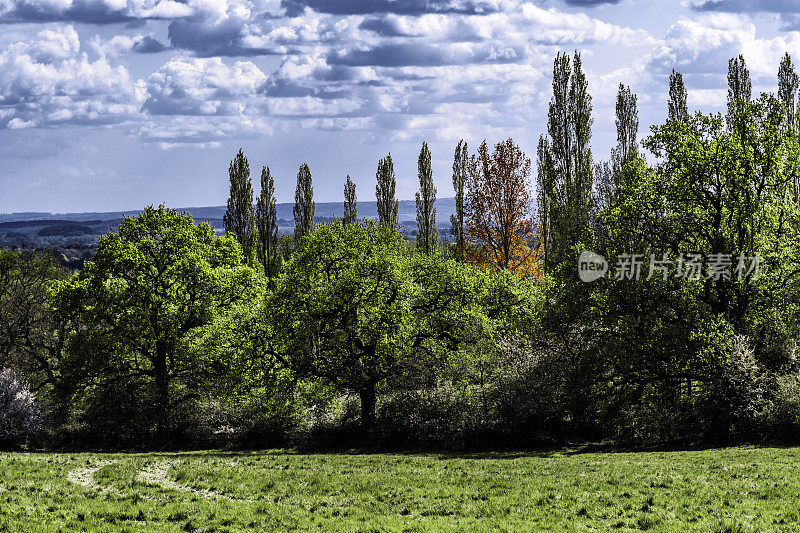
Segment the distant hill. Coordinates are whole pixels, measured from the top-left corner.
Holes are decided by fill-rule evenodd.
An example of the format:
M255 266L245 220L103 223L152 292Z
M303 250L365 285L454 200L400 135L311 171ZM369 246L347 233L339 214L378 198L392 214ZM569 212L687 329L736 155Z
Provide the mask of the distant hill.
M49 249L63 252L69 258L85 259L90 256L99 236L117 228L125 216L137 216L142 210L128 211L74 213L58 213L32 212L0 214L0 248ZM179 211L189 212L197 222L208 222L219 234L223 232L223 217L227 206L179 207ZM454 198L438 199L436 203L438 229L443 240L449 240L450 217L455 211ZM414 238L417 231L415 201L399 201L399 221L407 238ZM324 202L316 204L315 220L319 223L342 217L343 212L343 202ZM293 203L277 204L279 233L284 234L292 232L294 227ZM374 200L358 203L358 216L370 219L377 219L377 207Z
M142 210L128 211L72 213L58 213L32 212L0 214L0 233L14 229L37 227L37 231L46 226L70 224L79 224L101 230L100 234L107 232L110 226L117 226L124 216L136 216ZM208 206L206 207L186 207L177 209L190 213L196 221L207 221L217 229L222 229L222 220L227 206ZM322 202L316 204L315 218L320 222L343 216L343 202ZM443 198L436 201L437 226L448 229L450 216L455 210L454 198ZM399 202L399 220L402 226L416 226L416 208L414 200L404 200ZM290 228L294 226L293 215L293 203L282 203L277 205L279 224L282 228ZM358 202L358 217L377 219L377 207L374 200Z

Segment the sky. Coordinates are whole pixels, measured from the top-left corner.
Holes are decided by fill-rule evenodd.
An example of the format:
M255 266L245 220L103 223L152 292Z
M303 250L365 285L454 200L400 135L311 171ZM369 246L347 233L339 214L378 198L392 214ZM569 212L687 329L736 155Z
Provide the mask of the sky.
M377 160L391 152L395 164L398 198L411 200L418 185L416 165L421 142L429 142L438 197L452 197L451 168L455 144L463 137L473 151L484 138L490 145L512 136L533 160L538 137L545 132L554 55L580 51L593 100L593 154L596 161L606 159L615 142L614 105L618 84L625 83L638 95L641 137L666 118L667 79L673 68L684 74L690 109L713 113L725 107L727 59L743 53L752 77L754 93L776 91L779 60L787 51L800 62L800 2L793 0L0 0L0 212L42 211L57 212L132 210L160 202L172 207L223 205L228 197L228 164L241 147L250 162L256 193L262 164L271 166L279 203L293 200L298 166L309 163L317 201L340 201L346 174L357 184L359 201L373 201Z

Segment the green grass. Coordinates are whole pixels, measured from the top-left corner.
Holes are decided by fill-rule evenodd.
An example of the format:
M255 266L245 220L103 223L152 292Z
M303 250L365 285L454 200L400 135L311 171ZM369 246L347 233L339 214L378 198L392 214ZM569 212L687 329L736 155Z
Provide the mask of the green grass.
M731 448L705 451L638 453L574 453L443 455L376 454L372 455L322 454L306 455L280 451L243 453L207 452L173 454L0 454L0 531L271 531L292 530L337 531L427 531L431 530L508 531L800 531L800 448Z

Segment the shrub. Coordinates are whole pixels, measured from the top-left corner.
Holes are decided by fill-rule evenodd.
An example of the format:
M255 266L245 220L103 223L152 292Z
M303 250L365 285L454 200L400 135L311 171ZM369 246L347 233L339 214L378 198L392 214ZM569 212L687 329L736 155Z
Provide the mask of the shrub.
M10 369L5 369L0 374L0 447L15 447L25 443L42 429L44 424L44 414L41 407L30 390L28 384L19 373Z

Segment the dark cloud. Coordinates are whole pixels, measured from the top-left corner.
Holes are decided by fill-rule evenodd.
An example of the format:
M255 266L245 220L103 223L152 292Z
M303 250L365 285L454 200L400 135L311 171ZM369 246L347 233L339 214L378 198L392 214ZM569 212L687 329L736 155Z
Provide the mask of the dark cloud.
M303 13L306 8L310 8L318 12L339 15L348 15L390 13L412 15L428 13L444 13L483 14L496 11L494 7L487 3L468 0L438 1L434 0L282 0L281 4L289 16L297 16Z
M312 97L326 99L346 98L351 96L351 92L343 89L328 89L311 87L297 83L293 81L281 79L272 79L258 90L259 93L269 97Z
M462 52L451 52L447 48L408 42L410 43L380 45L368 50L353 50L342 53L335 51L328 53L327 60L328 65L367 66L398 67L407 66L438 66L489 63L515 63L526 56L522 49L511 48L500 54L490 48L480 48L470 53Z
M218 24L213 25L181 20L176 20L171 22L168 29L168 36L173 47L183 49L192 50L198 57L229 56L246 56L269 55L275 53L269 49L246 47L243 44L244 31L240 21L229 19Z
M690 8L697 11L713 11L738 13L753 12L790 13L796 13L800 12L800 3L796 0L690 0Z
M147 54L163 52L168 49L164 44L150 36L146 36L134 44L133 49L134 53Z
M126 9L116 10L101 2L89 2L81 1L75 2L66 10L52 4L23 1L15 4L12 9L0 17L0 22L82 22L96 24L110 24L130 21L131 19Z
M390 37L406 36L407 34L399 29L396 23L385 18L366 18L359 26L360 29L374 32L380 35Z
M613 4L618 4L621 0L565 0L566 5L581 7L593 7L602 5Z

